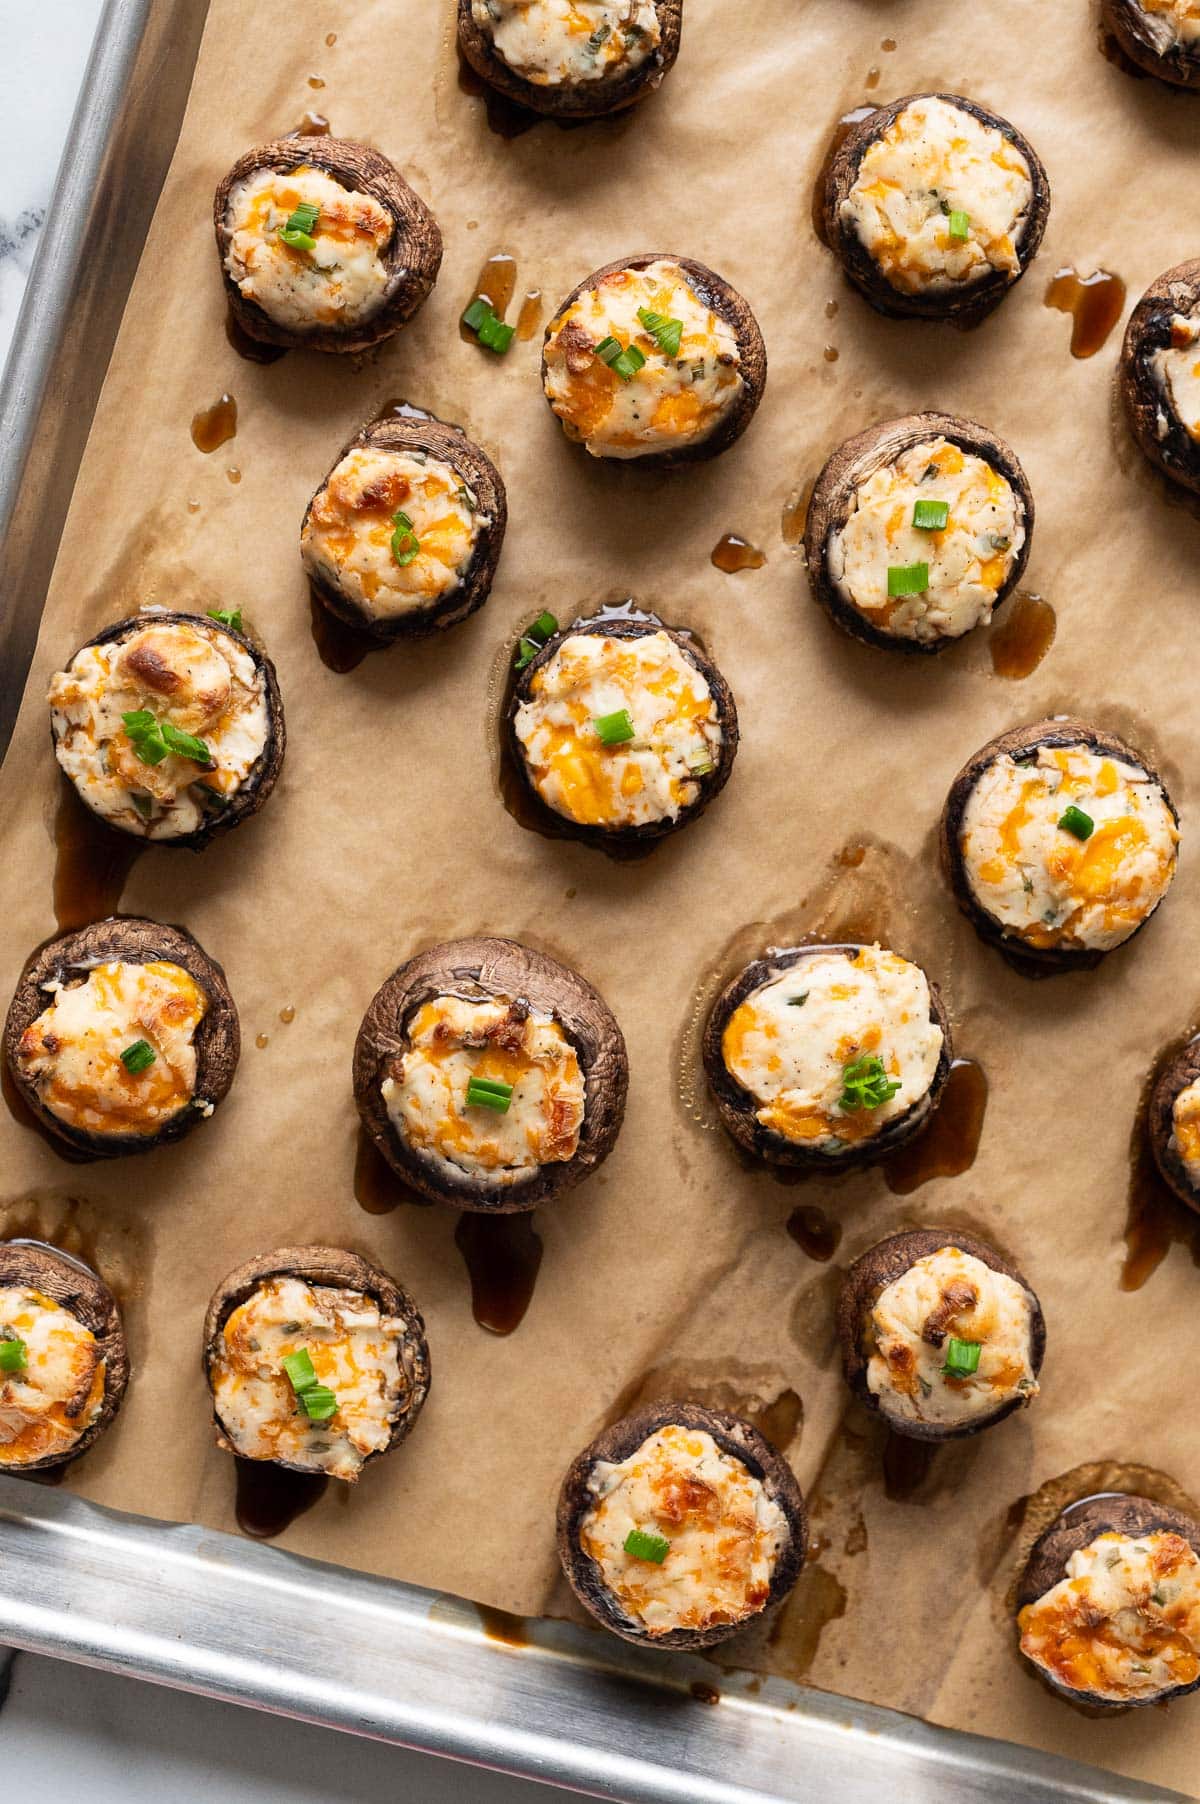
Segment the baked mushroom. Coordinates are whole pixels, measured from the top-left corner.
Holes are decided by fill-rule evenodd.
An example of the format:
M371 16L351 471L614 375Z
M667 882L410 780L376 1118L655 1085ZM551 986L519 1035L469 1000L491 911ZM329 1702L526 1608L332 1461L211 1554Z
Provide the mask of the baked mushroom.
M24 1473L62 1466L83 1454L111 1423L121 1406L131 1371L120 1311L108 1286L83 1261L39 1241L16 1239L0 1242L0 1472Z
M1177 1198L1187 1207L1200 1213L1200 1037L1193 1037L1161 1066L1151 1089L1146 1118L1146 1129L1153 1158L1163 1179Z
M17 1089L43 1126L55 1137L95 1159L145 1152L182 1137L214 1112L230 1088L240 1054L239 1018L222 969L185 930L139 917L111 917L46 942L27 962L9 1009L4 1034L4 1054Z
M240 1457L356 1483L365 1465L398 1447L412 1431L429 1390L430 1364L422 1316L408 1292L386 1273L354 1253L334 1246L282 1247L248 1260L228 1275L214 1293L204 1323L204 1369L211 1393L218 1446Z
M563 119L593 118L626 109L659 86L679 51L683 0L458 0L458 44L465 61L495 90L535 112Z
M699 262L667 253L649 253L611 263L591 274L570 293L546 330L542 364L543 391L568 436L595 457L638 461L642 468L663 468L713 457L727 449L746 429L766 388L767 359L760 329L746 301L725 280Z
M1138 1495L1114 1493L1089 1498L1064 1510L1033 1546L1019 1582L1016 1602L1021 1651L1052 1691L1104 1713L1167 1701L1200 1687L1200 1525L1183 1512Z
M1178 816L1162 781L1149 762L1116 736L1070 716L1039 721L997 736L969 760L952 783L941 821L941 857L957 902L983 938L1023 961L1048 970L1088 967L1131 937L1152 915L1170 886L1177 863Z
M286 728L274 664L243 632L240 610L208 614L148 609L105 629L78 649L65 670L53 674L48 693L55 756L83 803L108 826L143 840L197 849L257 813L275 787L286 749Z
M972 422L937 413L921 413L886 422L851 438L832 454L814 486L803 539L813 594L840 627L856 638L883 649L935 653L988 620L1019 583L1029 557L1034 515L1032 492L1015 454L999 436Z
M550 817L557 830L592 844L618 846L651 842L681 828L700 815L728 780L738 744L737 714L731 690L712 662L691 638L654 620L602 618L577 623L554 635L518 673L508 719L509 742L516 766L537 811Z
M725 1129L746 1152L772 1163L832 1172L874 1164L918 1134L939 1102L952 1062L950 1026L939 993L920 967L879 945L817 944L772 951L748 965L719 995L706 1024L701 1047L707 1080Z
M1101 25L1110 32L1123 52L1141 70L1175 87L1200 88L1200 15L1192 0L1100 0Z
M374 148L325 135L272 140L245 153L218 185L213 206L217 245L228 302L236 321L251 338L270 344L338 353L363 352L391 336L419 310L436 282L442 256L442 236L432 213L390 161Z
M849 279L878 311L891 315L973 320L992 310L1024 272L1040 247L1051 199L1046 171L1028 141L1007 121L959 95L926 92L905 97L878 108L854 122L826 164L820 202L823 235Z
M893 1431L918 1440L937 1441L972 1435L1002 1420L1036 1396L1045 1347L1045 1325L1039 1301L1019 1272L988 1245L971 1236L936 1228L900 1232L873 1246L849 1267L840 1293L837 1319L846 1381L866 1405L881 1414Z
M557 1511L558 1549L564 1572L580 1602L606 1627L629 1642L673 1649L709 1647L735 1634L790 1593L806 1561L807 1529L804 1498L788 1463L754 1427L735 1415L687 1402L667 1401L635 1411L607 1428L572 1463L562 1484Z
M363 1125L386 1161L426 1197L467 1210L506 1213L531 1209L589 1176L610 1153L623 1117L629 1068L623 1035L607 1004L583 978L551 958L504 938L475 938L439 945L408 960L379 989L366 1012L354 1049L354 1092Z
M1119 385L1133 435L1145 456L1173 482L1200 494L1200 315L1200 260L1191 260L1172 268L1154 282L1134 308L1125 333L1119 367Z

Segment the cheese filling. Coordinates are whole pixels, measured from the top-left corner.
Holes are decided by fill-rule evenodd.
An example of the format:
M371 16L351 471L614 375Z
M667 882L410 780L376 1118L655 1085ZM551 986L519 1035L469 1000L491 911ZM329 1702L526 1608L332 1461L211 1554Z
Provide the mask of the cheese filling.
M1141 10L1146 14L1161 53L1177 45L1189 48L1200 44L1200 0L1138 0Z
M722 1056L729 1073L752 1095L758 1122L810 1151L828 1155L877 1135L900 1116L926 1101L938 1067L945 1036L931 1016L929 981L919 967L876 945L859 949L857 956L841 951L814 953L769 979L736 1008L723 1031ZM897 1086L891 1095L872 1107L848 1080L868 1059L881 1080L880 1089Z
M471 0L474 23L490 38L496 52L521 78L541 86L571 85L618 77L642 65L661 43L661 32L655 0Z
M954 1427L989 1413L1015 1396L1030 1399L1039 1392L1031 1361L1031 1299L1022 1284L951 1245L918 1260L880 1293L870 1312L866 1330L868 1348L867 1384L889 1415L905 1420ZM980 1346L978 1369L965 1377L945 1370L950 1338Z
M1191 438L1200 439L1200 318L1175 315L1171 323L1171 343L1153 354L1150 360L1151 368L1162 395L1157 421L1159 438L1166 437L1171 427L1167 408Z
M377 1301L351 1289L311 1283L296 1277L277 1277L264 1282L227 1318L210 1375L217 1416L231 1451L248 1459L280 1461L350 1482L356 1481L367 1456L387 1449L394 1424L405 1408L410 1388L399 1355L407 1324L383 1314ZM330 1419L309 1418L282 1363L285 1357L307 1350L317 1383L334 1392L337 1407Z
M1170 1145L1180 1161L1192 1187L1200 1190L1200 1078L1179 1092L1172 1106L1172 1131Z
M1063 1685L1119 1703L1193 1684L1200 1675L1200 1561L1186 1540L1173 1532L1157 1531L1135 1538L1110 1530L1068 1558L1065 1578L1018 1613L1021 1651Z
M543 801L554 811L577 823L613 828L627 828L674 819L700 795L701 781L718 763L724 736L708 681L665 631L656 631L629 640L588 633L568 635L530 679L530 697L518 707L514 725L530 778ZM623 711L633 728L633 737L606 745L595 724Z
M271 727L264 672L248 652L214 624L155 622L148 611L145 624L126 638L81 648L67 670L52 677L48 695L57 760L88 806L114 826L152 840L169 840L195 832L227 810L264 755ZM159 721L202 741L209 751L210 763L181 752L141 746L159 756L156 763L143 758L122 717L149 710Z
M1017 763L1008 753L989 762L969 795L960 831L960 848L966 877L978 902L1001 926L1039 948L1064 947L1108 951L1129 937L1162 899L1175 873L1178 830L1160 785L1142 769L1078 746L1040 748L1035 757ZM1084 840L1059 824L1069 806L1081 811L1095 824Z
M572 303L551 324L545 350L545 392L567 432L594 456L625 459L687 447L707 439L730 412L743 388L737 339L732 327L700 298L679 265L660 259L643 270L617 270ZM597 354L597 347L612 338L623 349L633 346L646 360L627 380ZM678 352L668 355L638 316L641 310L681 324Z
M596 1462L587 1484L595 1502L580 1522L580 1548L598 1565L605 1585L629 1620L654 1638L678 1630L701 1630L740 1622L761 1610L768 1599L773 1573L790 1531L783 1511L741 1461L722 1450L707 1432L669 1424L651 1435L630 1457L620 1463ZM634 1530L668 1541L667 1551L659 1564L625 1552L625 1542Z
M22 1034L15 1059L20 1076L33 1085L43 1106L68 1127L94 1135L152 1135L188 1106L208 1107L196 1094L197 1058L194 1035L209 1006L204 992L186 970L165 960L142 963L115 961L94 966L83 981L44 985L52 999L44 1011ZM131 1055L132 1071L120 1055L143 1041L154 1053L153 1061L141 1068L144 1055Z
M384 254L393 236L394 218L380 202L368 194L346 188L325 171L305 165L285 173L268 168L256 170L230 190L224 220L231 236L223 265L245 299L256 304L276 325L294 332L333 327L345 330L367 321L387 299L389 273ZM319 210L314 228L306 233L314 247L287 243L281 236L294 212L306 204Z
M391 1122L401 1140L460 1179L465 1175L497 1188L530 1181L544 1165L572 1160L577 1152L585 1111L585 1086L576 1051L553 1016L534 1009L521 1000L440 995L422 1004L409 1024L407 1050L393 1059L380 1089ZM511 1087L504 1110L467 1098L471 1081Z
M461 586L483 527L492 524L488 515L478 513L475 493L449 464L425 453L355 447L342 458L312 502L301 536L302 559L309 576L323 578L370 618L391 619L435 605ZM411 525L395 521L396 513L403 513Z
M878 628L896 636L921 641L960 636L990 619L996 598L1008 580L1026 537L1023 511L1008 480L988 462L938 437L915 446L874 472L855 490L850 517L828 540L828 573L842 597ZM889 569L926 564L929 584L919 593L893 599L888 593ZM929 531L913 524L919 503L943 503L948 510L944 527Z
M0 1467L19 1467L68 1452L98 1417L103 1406L106 1362L92 1332L73 1315L34 1288L9 1286L0 1290L0 1339L24 1342L26 1364L13 1373L0 1372Z
M1022 269L1016 243L1033 202L1033 183L1026 157L997 129L939 97L914 101L868 146L849 194L841 205L841 220L852 228L888 283L904 294L966 286L999 270L1015 278Z

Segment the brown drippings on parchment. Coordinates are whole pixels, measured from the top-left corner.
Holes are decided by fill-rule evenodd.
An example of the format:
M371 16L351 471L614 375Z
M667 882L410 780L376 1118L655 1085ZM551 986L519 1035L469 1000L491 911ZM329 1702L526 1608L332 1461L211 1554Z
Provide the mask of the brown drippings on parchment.
M765 566L767 554L737 533L725 533L711 552L711 563L724 573L734 574L747 570L756 570Z
M225 334L228 342L237 355L247 361L265 365L273 363L287 355L287 347L263 342L251 336L240 323L231 309L226 315Z
M493 89L463 57L459 52L457 85L462 93L484 101L487 124L491 131L508 142L517 138L542 122L543 116Z
M799 1680L809 1672L816 1657L823 1632L831 1623L846 1615L848 1598L846 1589L839 1579L816 1559L810 1558L794 1590L774 1621L769 1636L769 1644L781 1668L791 1678Z
M466 1264L471 1286L473 1316L480 1327L499 1336L509 1335L519 1327L531 1302L543 1254L543 1243L535 1228L532 1213L497 1214L469 1211L463 1213L455 1230L455 1242Z
M190 430L193 443L202 453L210 454L237 435L237 403L232 394L224 390L213 404L196 412L192 417Z
M972 1059L956 1059L952 1065L942 1098L927 1126L917 1138L888 1156L882 1168L889 1188L894 1194L908 1195L932 1179L958 1176L973 1165L977 1152L987 1105L988 1083L982 1067Z
M310 583L310 623L313 642L323 664L336 674L347 674L357 668L369 654L380 649L380 643L332 613L320 599L314 587Z
M0 1203L0 1241L24 1240L50 1248L102 1278L124 1312L141 1296L149 1280L151 1248L146 1227L137 1216L120 1213L111 1205L98 1205L79 1195L67 1195L51 1190L40 1190Z
M1143 1082L1129 1143L1129 1177L1125 1230L1126 1254L1121 1271L1120 1288L1126 1292L1138 1291L1155 1272L1175 1242L1188 1247L1194 1264L1200 1267L1200 1214L1188 1209L1171 1190L1160 1173L1152 1152L1148 1125L1151 1094L1160 1074L1197 1036L1191 1028L1163 1049Z
M53 909L59 931L70 931L117 912L128 875L145 848L146 842L105 825L80 799L72 783L62 775L54 825L56 857L53 885Z
M929 1476L938 1447L937 1443L900 1435L889 1429L882 1452L882 1472L885 1495L892 1502L913 1502Z
M355 1198L362 1209L371 1215L385 1215L405 1204L433 1207L432 1201L411 1188L389 1164L364 1126L360 1125L357 1136L353 1182Z
M544 303L541 290L534 288L526 292L518 315L516 333L518 340L522 342L528 342L536 336L541 327L544 315Z
M517 261L509 252L501 251L488 256L480 269L473 291L464 304L463 315L476 300L482 300L489 304L499 320L504 320L515 291L517 279ZM460 314L459 329L460 336L466 343L478 343L476 331L466 325Z
M528 1619L497 1608L475 1604L485 1637L489 1640L511 1648L522 1648L528 1645L530 1640L530 1631Z
M1052 605L1033 592L1019 590L1005 605L989 636L989 648L994 674L1009 680L1021 680L1028 677L1041 663L1053 644L1057 628L1056 614Z
M1100 352L1122 315L1126 297L1126 285L1120 277L1108 271L1098 270L1087 276L1081 276L1072 266L1057 270L1045 292L1045 306L1073 316L1070 346L1071 354L1075 359L1088 359Z
M803 1403L798 1393L786 1383L776 1367L742 1367L729 1359L720 1364L689 1361L669 1362L651 1368L624 1387L605 1414L606 1427L640 1408L663 1402L691 1402L710 1409L729 1412L749 1422L781 1453L785 1453L803 1430Z
M326 1474L293 1471L265 1460L252 1460L234 1455L236 1474L235 1516L240 1530L253 1539L270 1539L278 1535L317 1503L328 1487L329 1480Z
M330 119L322 114L313 110L306 110L297 126L285 135L288 138L331 136L332 129Z
M809 509L815 483L811 479L790 495L785 503L781 520L781 534L784 544L790 549L795 549L802 543L806 529ZM836 307L836 303L827 303L827 308L830 304Z
M832 1258L842 1238L842 1224L826 1215L822 1210L814 1205L801 1205L792 1211L786 1224L788 1234L799 1245L809 1258L824 1264Z

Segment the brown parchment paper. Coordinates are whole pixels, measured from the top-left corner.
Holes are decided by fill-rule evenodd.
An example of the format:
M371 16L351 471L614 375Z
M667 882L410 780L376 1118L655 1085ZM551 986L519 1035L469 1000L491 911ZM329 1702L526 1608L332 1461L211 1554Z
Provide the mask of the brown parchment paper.
M50 931L56 775L42 702L48 676L92 630L143 603L244 607L277 659L291 734L283 780L261 817L200 855L150 850L128 881L123 908L186 923L228 970L246 1043L231 1098L186 1144L134 1161L73 1168L3 1115L4 1229L81 1230L126 1299L135 1374L122 1420L66 1481L87 1498L154 1516L232 1528L233 1464L213 1446L198 1346L206 1297L233 1263L282 1241L338 1241L373 1255L412 1288L428 1319L434 1387L417 1434L348 1497L330 1492L282 1538L286 1547L529 1614L564 1607L551 1533L556 1485L567 1460L625 1400L671 1390L762 1411L813 1496L817 1553L774 1637L748 1636L722 1656L1191 1791L1200 1747L1200 1703L1086 1723L1021 1670L1003 1603L1019 1540L1017 1500L1088 1460L1140 1461L1200 1490L1200 1432L1190 1390L1198 1277L1178 1245L1139 1292L1120 1290L1128 1140L1141 1079L1159 1046L1192 1019L1200 896L1189 850L1197 527L1144 468L1111 413L1116 337L1089 363L1068 356L1069 322L1041 302L1058 263L1118 270L1133 294L1187 254L1197 103L1124 76L1100 57L1086 0L998 0L965 8L934 0L689 0L682 56L661 92L630 117L566 133L547 124L505 143L457 83L449 0L214 0L186 121L136 280L75 493L22 715L1 779L3 983ZM561 956L598 984L626 1030L633 1081L618 1149L593 1182L538 1217L546 1255L529 1315L507 1340L476 1327L450 1210L406 1208L373 1218L354 1202L350 1051L362 1012L382 977L420 946L472 932L504 932ZM697 1091L689 1025L736 952L820 926L878 931L943 982L962 1051L985 1065L991 1096L978 1160L967 1174L896 1197L878 1173L796 1190L737 1164ZM1018 448L1038 500L1030 583L1059 610L1058 643L1024 684L993 676L985 634L920 667L843 641L811 603L801 563L780 539L781 509L840 438L886 416L927 406L979 417ZM744 739L730 789L702 822L632 866L525 831L501 806L494 773L495 673L515 630L546 606L562 618L627 593L700 633L736 690ZM1185 819L1183 868L1158 919L1101 970L1036 984L1015 975L953 914L933 865L933 827L962 758L999 730L1066 706L1125 732L1163 762ZM597 466L566 443L539 394L536 342L498 361L459 340L456 323L484 256L505 248L552 304L594 266L651 247L707 260L748 296L764 328L772 369L761 414L733 453L670 477ZM1055 200L1037 268L978 332L879 320L842 282L809 225L810 188L833 120L852 105L933 86L960 90L1018 122L1047 161ZM397 160L442 221L447 251L437 291L404 334L363 363L295 354L267 368L240 362L228 345L208 210L215 181L244 147L292 128L310 105ZM491 603L455 632L333 675L314 652L296 544L302 509L345 437L395 395L465 424L505 473L512 521ZM880 1429L848 1406L830 1344L838 1271L874 1239L910 1222L970 1225L1016 1257L1041 1292L1051 1337L1041 1400L991 1434L943 1450L911 1496L885 1495ZM188 421L226 388L239 402L238 437L211 456L193 449ZM843 1232L832 1263L812 1261L785 1231L795 1205L819 1207ZM761 571L726 577L708 555L727 529L766 548Z

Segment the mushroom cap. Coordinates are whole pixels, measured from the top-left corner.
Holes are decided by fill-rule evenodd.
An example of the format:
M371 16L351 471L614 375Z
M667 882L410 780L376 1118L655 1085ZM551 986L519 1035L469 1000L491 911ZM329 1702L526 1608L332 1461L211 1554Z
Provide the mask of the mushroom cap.
M1189 315L1200 308L1200 260L1192 259L1173 267L1155 280L1135 306L1128 321L1119 362L1119 386L1132 434L1145 456L1174 483L1200 495L1200 445L1186 429L1172 408L1164 407L1164 393L1152 370L1153 356L1171 345L1171 320L1176 314ZM1166 420L1166 431L1160 434L1159 419Z
M1170 1058L1157 1075L1151 1089L1147 1112L1146 1125L1151 1151L1161 1177L1179 1201L1194 1212L1200 1212L1200 1191L1191 1184L1181 1158L1171 1144L1174 1130L1173 1111L1175 1101L1181 1092L1200 1078L1200 1036L1194 1036Z
M1177 42L1160 49L1154 22L1139 0L1100 0L1100 23L1113 35L1122 51L1141 71L1175 87L1195 89L1200 86L1200 52Z
M533 84L513 70L497 52L491 38L475 23L470 0L458 0L458 47L463 58L493 89L533 112L563 120L585 120L623 111L657 88L677 58L681 37L683 0L654 0L662 38L658 50L624 74L578 83Z

